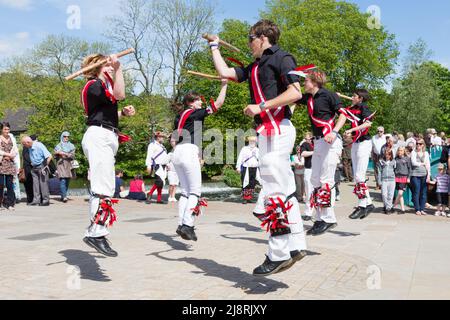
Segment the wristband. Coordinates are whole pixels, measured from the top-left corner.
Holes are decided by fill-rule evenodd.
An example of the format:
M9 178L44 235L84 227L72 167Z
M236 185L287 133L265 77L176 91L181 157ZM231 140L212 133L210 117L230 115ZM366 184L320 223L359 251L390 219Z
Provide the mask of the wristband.
M219 44L213 43L209 45L211 49L215 48L219 48Z

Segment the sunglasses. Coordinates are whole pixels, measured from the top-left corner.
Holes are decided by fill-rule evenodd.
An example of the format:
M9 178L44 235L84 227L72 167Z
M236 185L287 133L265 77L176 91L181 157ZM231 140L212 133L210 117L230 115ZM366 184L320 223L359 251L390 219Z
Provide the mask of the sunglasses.
M259 38L255 35L252 34L248 36L248 39L249 43L252 43L254 39L255 40L257 38Z

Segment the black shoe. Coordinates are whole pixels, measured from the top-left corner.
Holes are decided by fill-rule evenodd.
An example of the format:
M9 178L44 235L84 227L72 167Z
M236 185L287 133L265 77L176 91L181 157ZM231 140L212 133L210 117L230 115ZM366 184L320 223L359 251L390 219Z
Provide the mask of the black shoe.
M292 267L295 263L301 260L305 257L307 256L307 252L303 250L300 251L296 250L295 251L291 251L290 254L292 262L286 266L280 269L278 272L282 272L287 270Z
M264 221L265 214L260 214L253 212L253 214L255 217L261 221Z
M366 207L363 214L362 214L360 218L361 220L367 218L370 214L371 213L373 212L375 208L374 205L370 205Z
M311 221L312 219L312 217L305 215L303 215L302 218L303 221Z
M181 230L182 226L180 225L179 225L176 231L177 234L181 236L182 234L181 235Z
M95 249L100 253L107 256L112 257L117 257L118 253L111 248L106 238L104 237L95 238L91 237L85 237L83 240L86 244Z
M399 216L400 215L404 215L406 212L402 210L400 211L398 211Z
M337 223L327 223L323 221L321 221L322 223L316 229L312 231L312 235L315 236L321 235L330 230L336 227L337 225Z
M361 207L357 207L349 217L349 218L354 220L358 219L362 218L361 217L364 213L365 208Z
M146 200L145 203L147 204L151 204L151 200L152 196L148 195Z
M309 229L306 233L307 235L311 235L315 232L314 230L320 227L323 222L324 221L315 221L311 229Z
M180 235L184 240L188 240L197 241L197 237L194 230L194 227L190 227L186 225L183 225L180 230Z
M43 202L38 205L40 206L48 206L51 204L48 202Z
M39 203L31 202L26 204L28 205L26 206L39 206L40 204Z
M167 202L163 201L157 201L157 204L167 204Z
M292 264L292 259L290 259L282 261L275 262L271 261L266 255L266 258L262 265L259 266L253 270L253 275L256 276L268 276L274 274L278 272L283 268L289 266L289 264Z

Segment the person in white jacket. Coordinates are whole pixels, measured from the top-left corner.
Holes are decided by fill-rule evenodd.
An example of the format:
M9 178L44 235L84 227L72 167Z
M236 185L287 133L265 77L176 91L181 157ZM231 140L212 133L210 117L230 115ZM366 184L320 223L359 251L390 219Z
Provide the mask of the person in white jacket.
M11 133L9 134L13 143L13 150L16 155L14 158L14 163L18 173L21 166L20 156L17 145L17 141L13 134ZM17 173L14 177L14 181L13 182L14 186L14 190L17 202L21 200L20 182L19 181L18 175Z
M167 151L163 144L164 143L165 135L159 131L154 134L154 140L149 144L147 154L146 161L146 165L148 173L151 174L153 170L155 174L155 181L153 186L148 194L146 203L150 205L152 196L155 190L157 191L157 204L163 204L162 197L162 190L165 184L166 176L167 176L166 167L169 161Z
M244 147L240 151L236 165L236 169L241 175L243 204L247 204L248 202L253 200L253 196L255 189L257 181L260 181L259 172L259 150L257 146L257 138L253 136L248 138L249 145Z

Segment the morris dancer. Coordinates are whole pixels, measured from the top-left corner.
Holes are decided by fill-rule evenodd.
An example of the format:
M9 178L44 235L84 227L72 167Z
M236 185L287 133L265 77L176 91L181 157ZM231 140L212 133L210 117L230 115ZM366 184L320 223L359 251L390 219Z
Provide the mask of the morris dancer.
M260 181L258 166L259 168L259 150L256 145L257 137L248 137L249 145L242 148L239 154L236 166L237 171L241 174L242 192L243 204L246 204L253 199L253 194L255 190L257 180Z
M82 142L83 151L89 162L90 182L91 192L89 213L90 217L90 224L85 234L84 242L106 256L116 257L118 253L110 247L106 238L109 233L107 227L112 226L116 218L116 214L112 206L116 201L112 199L115 191L115 156L117 152L119 143L119 134L118 127L119 119L124 116L133 116L135 111L133 106L126 106L122 111L118 112L118 101L125 99L125 85L121 65L115 54L108 58L107 63L84 74L88 81L83 90L81 98L87 117L88 128L84 135ZM83 67L89 66L107 57L100 54L95 54L84 58Z
M341 111L351 123L352 129L348 130L344 133L353 135L353 141L351 158L354 175L354 180L356 184L353 193L358 197L358 205L355 211L348 217L351 219L365 219L374 209L367 184L366 174L372 149L372 139L369 133L374 115L369 109L367 105L369 98L369 94L367 90L363 89L357 89L352 98L352 105L345 109L341 109Z
M305 93L298 103L307 105L309 116L312 124L312 128L314 139L314 152L312 157L311 182L314 188L311 198L311 206L316 209L316 216L314 226L306 233L309 235L319 235L337 226L337 222L334 210L335 198L336 190L334 189L336 168L339 161L339 157L342 151L342 141L339 135L339 131L346 122L346 118L342 113L335 125L335 117L343 107L338 96L322 87L326 82L326 77L324 73L319 71L314 71L306 73L305 86Z
M201 149L201 145L203 129L203 123L206 117L217 112L220 107L224 104L227 88L227 80L222 80L222 87L216 102L211 99L211 104L206 108L202 108L202 97L195 92L191 92L186 95L183 100L183 105L178 104L174 107L181 109L179 114L175 120L175 126L176 130L172 135L177 142L172 161L180 182L181 196L178 202L179 214L179 225L176 231L184 240L190 240L197 241L197 237L194 230L195 217L202 213L202 207L207 205L206 201L201 198L201 162L202 156Z
M153 186L150 191L147 195L147 199L146 203L150 205L152 196L155 190L157 191L157 204L165 204L162 200L162 190L165 184L166 176L167 176L166 167L169 161L169 159L166 148L163 146L165 136L161 132L157 131L154 136L154 140L149 144L148 148L146 161L147 171L150 175L153 171L155 174L155 181Z
M292 112L288 106L302 97L298 76L288 74L297 67L294 57L290 54L281 50L277 44L280 36L279 28L269 20L261 20L251 28L248 40L255 62L246 67L229 68L222 57L219 48L219 41L217 37L210 44L216 69L222 78L232 79L241 82L249 80L250 88L251 104L246 107L245 114L254 117L259 135L258 145L260 150L260 168L262 183L262 188L255 211L263 222L263 226L270 230L269 243L269 249L264 262L252 271L255 276L267 276L287 269L305 256L306 244L299 204L295 196L296 188L294 174L290 167L290 155L295 145L296 130L290 120Z

